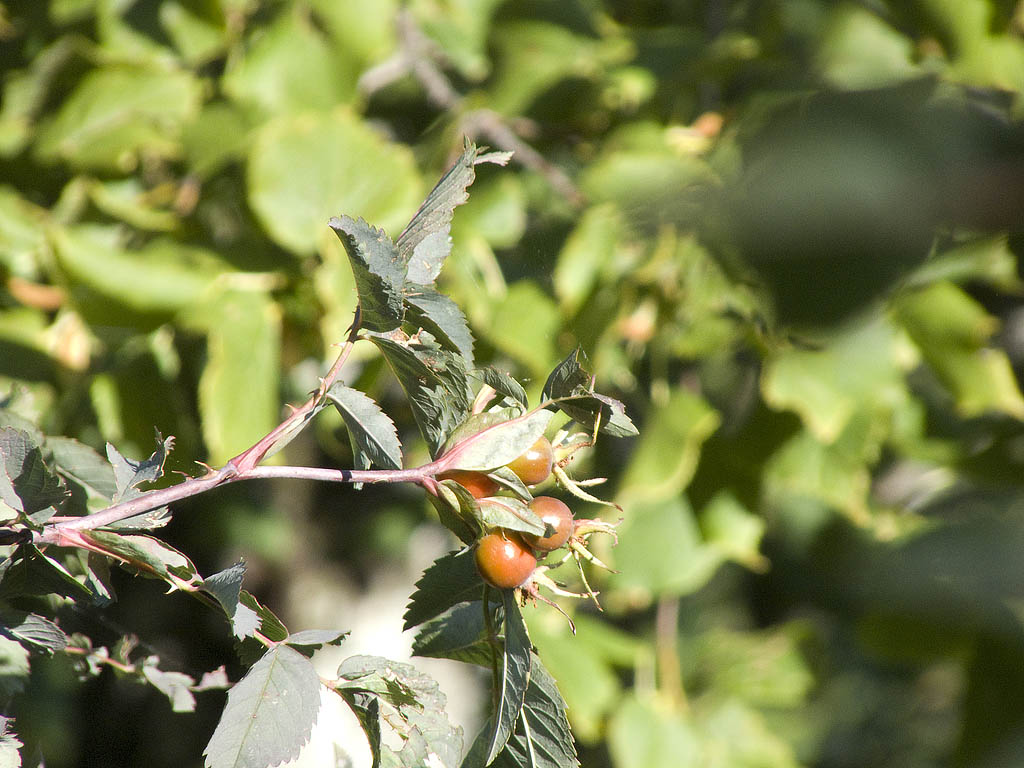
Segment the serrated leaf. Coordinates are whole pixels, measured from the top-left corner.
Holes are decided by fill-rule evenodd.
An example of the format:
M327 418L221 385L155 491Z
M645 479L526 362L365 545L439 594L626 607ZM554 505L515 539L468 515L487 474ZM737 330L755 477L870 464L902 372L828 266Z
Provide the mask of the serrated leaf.
M82 537L103 552L122 561L127 565L143 573L163 579L176 588L190 589L200 582L199 575L195 567L187 556L164 542L154 537L140 534L121 534L110 531L98 530L91 530L80 533Z
M414 418L434 457L451 432L465 420L469 411L470 402L465 363L462 357L440 348L427 333L421 333L418 341L402 342L379 336L370 336L371 340L380 350L407 395Z
M56 469L63 476L72 480L88 490L107 500L112 499L117 492L115 476L111 463L92 448L74 439L59 436L46 438L45 447L52 457Z
M417 656L452 659L466 663L471 663L486 667L490 667L492 656L492 648L486 637L486 626L483 615L482 601L459 603L437 617L422 624L413 642L412 653Z
M451 251L451 240L449 235L454 208L466 202L468 198L467 188L475 180L475 165L484 162L506 165L512 153L493 153L482 155L477 147L467 139L461 156L432 189L419 209L397 240L398 251L408 265L409 281L426 285L432 284L438 275L444 260Z
M285 643L307 656L311 656L317 650L325 646L340 645L349 633L344 631L334 630L306 630L290 634Z
M229 568L215 574L203 580L200 588L215 598L231 621L235 637L241 638L252 635L255 630L255 614L243 606L239 612L241 587L246 569L245 561L239 561Z
M159 658L152 656L145 660L142 667L143 677L155 688L169 698L173 712L193 712L195 708L195 698L192 691L195 682L193 678L183 673L172 671L162 670L158 668Z
M526 692L521 713L515 728L502 752L498 754L493 764L499 768L519 768L526 765L535 768L578 768L579 764L572 735L566 715L566 706L555 681L536 654L532 654L529 685Z
M359 719L369 740L375 766L454 766L462 752L462 729L451 725L445 712L446 699L434 680L410 665L372 656L355 656L344 661L338 670L338 680L335 689L345 700ZM397 742L402 745L400 750L391 746Z
M545 524L521 499L508 497L478 499L479 519L483 530L505 529L534 535L540 537L545 535Z
M552 370L543 388L543 399L555 401L555 406L586 429L592 430L595 422L599 422L601 431L613 436L628 437L639 433L625 412L624 405L619 401L593 391L594 379L586 369L587 359L581 348L577 348Z
M10 507L29 516L36 522L41 523L56 513L56 508L68 495L60 476L49 470L43 459L41 450L31 439L28 433L9 427L1 427L0 435L0 499Z
M242 633L243 639L235 645L240 660L244 663L252 663L262 655L264 646L253 637L257 631L270 642L278 643L283 641L290 635L282 621L268 608L262 605L252 594L245 590L241 590L235 616L233 622L236 633Z
M436 617L458 603L481 599L483 582L476 567L472 551L466 549L444 555L427 568L416 584L416 588L411 597L403 618L403 629L407 630Z
M405 300L407 309L406 320L409 324L425 329L441 341L443 345L464 357L468 366L473 365L473 337L469 329L466 318L457 304L449 298L428 286L416 284L407 284L405 291Z
M24 645L28 644L48 653L63 650L68 644L68 637L59 626L52 621L36 614L11 609L0 612L0 633Z
M296 757L302 747L308 740L320 708L320 679L310 660L287 645L276 645L268 651L229 692L224 712L204 752L206 768L266 768Z
M473 375L478 375L486 385L490 386L498 393L521 404L524 408L528 407L528 399L526 391L519 382L506 372L489 366L475 371Z
M551 410L539 409L482 430L456 444L445 455L450 458L449 468L476 471L489 471L509 463L524 453L542 436L552 416Z
M344 245L355 278L362 327L375 332L388 332L398 327L404 319L403 293L406 282L406 266L403 262L396 247L384 231L370 225L362 219L355 220L347 216L331 217L329 225Z
M484 765L490 765L505 746L513 732L523 707L530 678L532 657L532 648L515 592L511 590L503 590L504 622L504 645L494 684L497 689L495 711L492 715L493 729L487 738Z
M18 768L22 766L21 756L19 750L24 745L17 737L13 729L14 719L8 717L0 716L0 768Z
M0 563L0 599L7 599L23 595L47 595L54 593L76 600L89 600L92 596L89 590L74 578L61 564L44 554L32 544L23 544L18 547L10 557Z
M375 465L384 469L400 469L402 465L401 447L394 424L373 399L359 391L335 382L326 393L341 415L347 427L357 467L363 469Z
M167 455L174 446L174 437L162 438L158 431L156 436L157 450L146 459L138 461L125 458L111 443L106 444L107 456L114 473L116 491L112 499L114 501L124 501L142 494L137 486L143 483L153 482L163 476L163 468Z

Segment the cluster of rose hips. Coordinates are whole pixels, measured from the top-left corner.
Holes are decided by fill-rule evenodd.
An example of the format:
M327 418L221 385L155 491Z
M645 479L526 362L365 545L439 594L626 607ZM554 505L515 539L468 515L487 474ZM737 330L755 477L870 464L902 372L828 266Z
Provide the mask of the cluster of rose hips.
M523 534L503 529L499 529L482 536L477 543L475 553L476 565L483 579L492 586L507 589L522 586L537 568L537 553L545 554L565 546L574 532L575 522L568 506L559 499L548 496L536 496L528 505L531 510L552 532L545 536ZM526 485L531 486L544 482L551 475L553 464L552 444L542 435L528 450L506 466ZM454 470L441 474L439 479L451 479L460 484L477 499L494 496L502 486L485 473L465 470Z

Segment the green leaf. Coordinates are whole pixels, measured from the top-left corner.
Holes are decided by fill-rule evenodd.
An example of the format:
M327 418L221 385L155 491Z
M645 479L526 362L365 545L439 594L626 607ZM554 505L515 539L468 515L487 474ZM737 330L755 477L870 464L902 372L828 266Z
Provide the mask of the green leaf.
M61 478L47 467L42 458L42 452L27 433L10 427L2 427L0 431L0 501L31 518L34 522L43 523L57 511L56 507L66 499L68 494Z
M185 60L194 64L200 64L208 60L224 49L228 39L228 33L225 15L219 6L196 6L184 0L170 0L159 5L159 17L161 25Z
M502 497L481 499L477 501L478 513L481 529L486 530L504 529L540 536L545 536L546 528L544 523L520 498Z
M616 399L593 392L594 378L586 369L588 363L585 353L578 347L553 369L546 380L543 390L543 399L555 401L555 406L590 431L599 420L600 431L619 437L635 436L638 432L625 412L624 405Z
M206 768L265 768L296 757L302 747L308 740L320 708L320 679L310 660L287 645L276 645L268 651L229 692L224 712L204 752Z
M32 544L22 544L7 558L0 563L0 599L7 599L24 595L48 595L53 593L76 600L89 601L92 596L89 590L74 578L60 563L44 554Z
M346 216L330 218L329 225L344 245L355 279L359 303L361 326L371 331L386 332L396 328L403 322L405 310L403 296L406 280L406 269L395 246L383 230L376 229L362 219L354 220Z
M520 383L508 373L502 370L489 366L484 368L477 369L472 375L480 377L484 383L492 388L499 394L521 404L524 408L528 407L528 398L525 390Z
M434 187L397 241L398 250L408 266L410 282L430 286L436 279L444 262L451 250L450 231L454 208L468 201L467 189L475 180L475 165L484 162L492 162L504 166L511 157L511 152L480 154L480 150L466 138L463 154Z
M462 729L451 725L445 712L446 699L434 680L409 665L374 656L354 656L342 663L338 670L338 680L335 689L345 700L359 719L369 740L375 766L455 766L462 751ZM400 749L390 746L396 742L402 745Z
M962 289L949 282L940 282L919 290L905 293L895 301L896 318L909 334L925 359L953 395L959 410L964 416L976 416L992 411L1005 413L1024 419L1024 400L1005 351L988 346L990 338L997 328L999 322Z
M407 630L438 616L459 603L481 600L483 582L476 567L472 551L468 548L442 556L426 569L416 585L403 618L403 629Z
M56 116L42 125L36 139L36 151L41 159L48 162L63 161L77 168L117 171L133 170L138 162L138 152L153 157L171 157L178 153L177 134L181 125L198 112L202 90L202 84L189 72L133 65L109 66L89 72L63 102Z
M696 765L701 763L703 750L700 736L693 725L668 708L655 706L654 701L648 702L631 695L625 698L609 724L608 743L614 764L621 768L647 768L651 766L686 765Z
M122 534L100 530L82 531L82 537L101 549L104 553L121 560L130 567L142 573L152 575L168 582L172 587L189 589L200 584L199 574L189 558L179 551L155 537L139 534Z
M257 441L271 430L278 422L281 327L281 309L271 298L262 292L227 289L207 304L207 359L199 380L199 403L204 438L212 465L221 464Z
M631 457L622 482L622 496L637 499L654 499L675 497L687 486L696 468L702 445L719 426L721 418L702 398L681 387L673 391L665 404L652 410L645 420L645 429Z
M88 492L106 500L112 499L117 492L115 476L111 463L90 447L72 438L55 436L46 438L45 447L52 457L56 469L66 480L70 480L85 488Z
M284 641L289 635L288 630L278 617L268 608L259 603L257 599L246 590L241 590L233 622L236 635L242 634L242 640L236 644L236 650L241 661L248 664L254 663L263 654L264 645L253 637L257 631L270 642L278 643Z
M561 314L552 299L531 280L521 280L509 286L507 294L494 308L489 325L481 329L495 347L526 366L535 375L543 375L556 355L554 342L562 326Z
M428 498L437 511L440 522L460 539L465 544L470 545L478 538L480 531L477 519L478 513L478 504L470 492L453 480L447 479L438 484L438 496L428 495Z
M171 315L199 302L213 286L218 275L227 267L206 249L190 248L169 240L157 240L138 250L123 249L121 228L88 224L54 230L53 239L60 267L73 283L86 287L107 303L112 301L135 312L146 314ZM100 308L97 312L111 312L110 308Z
M529 449L544 433L552 416L551 410L539 409L484 429L459 441L446 452L446 468L479 471L489 471L509 463Z
M10 609L0 611L0 633L24 645L28 644L39 650L49 653L63 650L68 644L68 637L59 626L52 621L36 614Z
M141 495L142 491L137 487L142 484L154 482L163 476L163 468L168 454L173 447L174 437L163 438L157 431L156 438L158 449L145 460L137 461L124 458L111 443L107 443L107 457L114 474L116 489L112 501L125 501Z
M447 348L462 355L465 359L468 367L473 364L473 338L464 315L456 303L446 296L427 286L410 284L405 288L406 321L409 325L428 330Z
M688 594L702 587L715 571L722 559L717 552L703 544L692 510L683 496L651 501L627 507L627 519L618 532L619 542L614 552L614 564L621 572L615 580L619 589L636 589L637 598L648 600L655 596Z
M469 411L470 402L465 363L462 357L441 349L425 331L417 339L393 339L374 335L369 338L380 350L407 395L416 422L433 456L437 454L452 431L465 421Z
M200 585L201 589L215 598L231 621L235 638L241 639L254 634L258 624L255 613L240 605L241 587L246 569L245 561L239 561L229 568L207 577Z
M195 712L195 698L191 689L195 684L195 680L190 676L179 672L162 670L158 667L159 657L151 656L144 661L141 671L146 681L169 699L173 712Z
M451 659L490 668L492 657L492 649L487 637L481 600L476 601L459 603L437 617L422 624L413 641L412 651L414 655L426 657Z
M252 105L270 114L295 114L310 110L329 110L338 104L348 102L355 92L355 66L344 54L344 49L332 45L310 21L307 15L284 8L270 25L254 25L252 38L247 50L241 55L228 57L229 65L221 81L225 92L233 99L246 105Z
M402 465L401 447L394 424L375 402L364 393L335 382L325 395L333 402L345 422L357 467L364 469L374 465L386 469L400 469Z
M499 768L517 768L528 765L537 768L578 768L579 764L572 735L566 715L566 706L554 679L535 654L531 654L531 664L529 680L520 716L504 750L497 756L493 764ZM671 760L661 765L679 765Z
M404 223L419 199L420 184L412 154L408 148L384 140L356 117L343 109L326 114L306 114L282 117L266 124L259 132L250 150L247 178L249 201L260 222L276 243L297 254L307 255L315 250L325 222L332 216L343 213L371 221L386 231L394 231Z
M14 718L0 716L0 768L20 768L22 764L21 756L19 751L23 746L13 729Z
M619 256L618 244L622 236L623 224L614 205L606 204L589 208L584 212L559 253L553 275L555 292L569 313L577 312L603 276L605 271Z
M285 642L307 657L311 657L315 651L326 646L338 646L348 636L348 632L336 630L306 630L290 634Z

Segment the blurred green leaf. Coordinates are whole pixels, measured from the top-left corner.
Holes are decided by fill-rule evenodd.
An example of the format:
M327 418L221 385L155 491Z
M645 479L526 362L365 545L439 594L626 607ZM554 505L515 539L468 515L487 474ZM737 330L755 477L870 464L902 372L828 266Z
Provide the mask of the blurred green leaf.
M693 726L677 714L653 701L645 701L629 694L623 700L609 723L608 743L614 765L618 768L648 768L652 766L685 765L698 765L702 757L701 738Z
M545 375L556 354L555 339L561 324L560 314L554 302L531 281L521 281L509 286L507 295L494 308L490 322L485 332L488 341L500 350L524 365L535 376Z
M199 406L202 417L203 434L210 462L219 465L256 442L273 428L278 420L279 399L278 388L281 326L280 308L263 293L228 288L211 297L205 309L207 329L207 360L199 381Z
M48 162L66 162L76 168L118 171L129 171L135 168L140 153L148 156L173 157L180 153L179 139L181 125L198 113L202 85L189 72L125 66L112 66L92 71L86 75L66 100L57 114L42 125L36 141L36 151L41 159Z
M345 214L352 218L362 217L388 232L397 232L413 211L419 199L420 181L408 148L384 140L352 114L344 110L335 110L326 114L287 115L267 123L259 131L249 153L247 182L249 201L262 225L278 244L298 254L308 254L316 247L318 234L332 215Z
M692 477L698 462L702 445L720 425L720 417L703 399L685 389L674 390L666 403L650 412L645 419L640 436L625 472L620 497L629 499L648 500L674 497L685 488Z
M258 107L269 114L292 115L307 110L328 110L349 100L355 91L355 65L342 54L345 49L332 45L306 16L286 7L269 26L256 28L245 53L232 59L222 81L225 92L237 102Z

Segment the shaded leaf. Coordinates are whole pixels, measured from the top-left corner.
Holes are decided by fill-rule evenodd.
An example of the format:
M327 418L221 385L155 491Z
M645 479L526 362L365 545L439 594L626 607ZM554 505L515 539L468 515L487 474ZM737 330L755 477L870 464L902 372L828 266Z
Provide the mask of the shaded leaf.
M139 496L142 492L136 487L143 483L153 482L163 476L163 468L167 455L174 446L174 437L162 438L158 431L156 436L157 450L146 459L138 461L125 458L112 444L107 443L107 456L114 473L116 491L112 499L116 502L123 501Z
M252 663L261 656L266 647L253 637L257 631L270 642L278 643L284 641L289 635L287 628L271 610L260 603L252 594L245 590L241 590L233 622L236 635L241 634L243 639L236 643L236 652L243 663Z
M370 225L362 219L354 220L347 216L332 217L328 223L345 247L355 279L360 310L360 321L362 327L374 332L388 332L398 327L404 319L403 291L406 283L406 267L400 257L397 249L385 232Z
M46 437L45 446L52 456L56 470L67 479L69 478L91 492L104 499L111 500L117 492L116 480L111 463L89 446L71 438L61 437Z
M413 642L412 651L414 655L427 657L452 659L485 667L490 667L492 656L492 647L487 639L481 600L459 603L438 616L422 624Z
M0 432L0 501L32 518L36 522L41 523L56 513L56 508L68 495L60 477L49 469L43 461L42 452L27 433L12 427L1 427Z
M68 637L58 625L46 618L33 613L9 609L0 612L0 633L23 644L27 644L49 653L62 650L68 645Z
M290 634L285 642L306 656L311 656L317 650L325 646L340 645L349 633L344 631L334 630L306 630Z
M155 688L169 698L173 712L193 712L195 708L195 698L191 689L195 683L194 679L187 675L179 672L162 670L158 667L159 659L152 655L144 661L141 672L144 678Z
M467 366L471 366L473 362L473 338L464 315L458 305L448 297L425 285L411 284L406 286L405 299L407 309L406 320L410 324L429 331L447 347L465 358Z
M451 725L445 712L446 699L434 680L410 665L372 656L354 656L344 661L338 670L338 680L334 688L345 700L359 719L369 740L375 766L452 766L457 762L462 750L462 729ZM393 747L397 740L401 748Z
M335 381L325 395L333 402L346 424L357 467L363 470L375 465L384 469L400 469L402 465L401 445L393 422L369 396Z
M418 428L435 456L451 432L465 420L469 411L470 402L465 363L462 357L440 348L427 333L421 333L416 341L398 341L380 336L370 336L371 340L380 350L408 397Z
M122 534L101 530L90 530L81 532L82 537L105 553L122 561L127 565L141 572L155 576L166 581L176 588L192 589L200 582L198 572L187 556L155 537L139 534Z
M544 399L553 401L557 408L590 431L598 421L601 431L613 436L628 437L639 433L625 412L624 405L617 400L593 391L594 377L586 370L587 358L582 349L578 347L551 371L542 390Z
M32 544L21 544L12 555L0 563L0 599L7 599L23 595L48 595L53 593L76 600L90 600L92 596L89 590L74 578L60 563L44 554Z
M215 598L231 621L235 637L240 638L251 636L255 628L254 614L243 610L239 616L239 603L242 584L246 570L245 561L239 561L229 568L212 575L203 580L200 588Z
M512 734L523 707L530 678L532 657L531 646L528 634L514 590L503 590L504 624L504 640L502 652L497 668L494 683L496 691L495 700L495 709L491 717L492 726L485 742L486 746L483 765L490 765L503 749Z
M287 645L276 645L266 652L228 693L227 702L220 720L204 752L206 768L265 768L296 757L302 747L308 740L320 707L320 679L310 660Z
M527 505L522 499L509 497L478 499L478 516L483 530L505 529L530 534L540 537L545 536L545 524Z
M475 165L484 162L506 165L512 153L492 153L480 156L480 150L466 138L463 154L434 187L408 225L397 240L398 251L408 265L410 282L428 285L433 283L451 249L450 229L454 208L466 202L468 198L467 188L475 180Z
M403 618L403 629L407 630L436 617L458 603L481 599L483 582L477 570L471 550L466 549L444 555L427 568L416 584L416 588L411 597Z
M528 407L528 400L526 391L519 382L506 372L489 366L475 371L473 375L478 375L486 385L490 386L498 393L521 404L524 408Z

